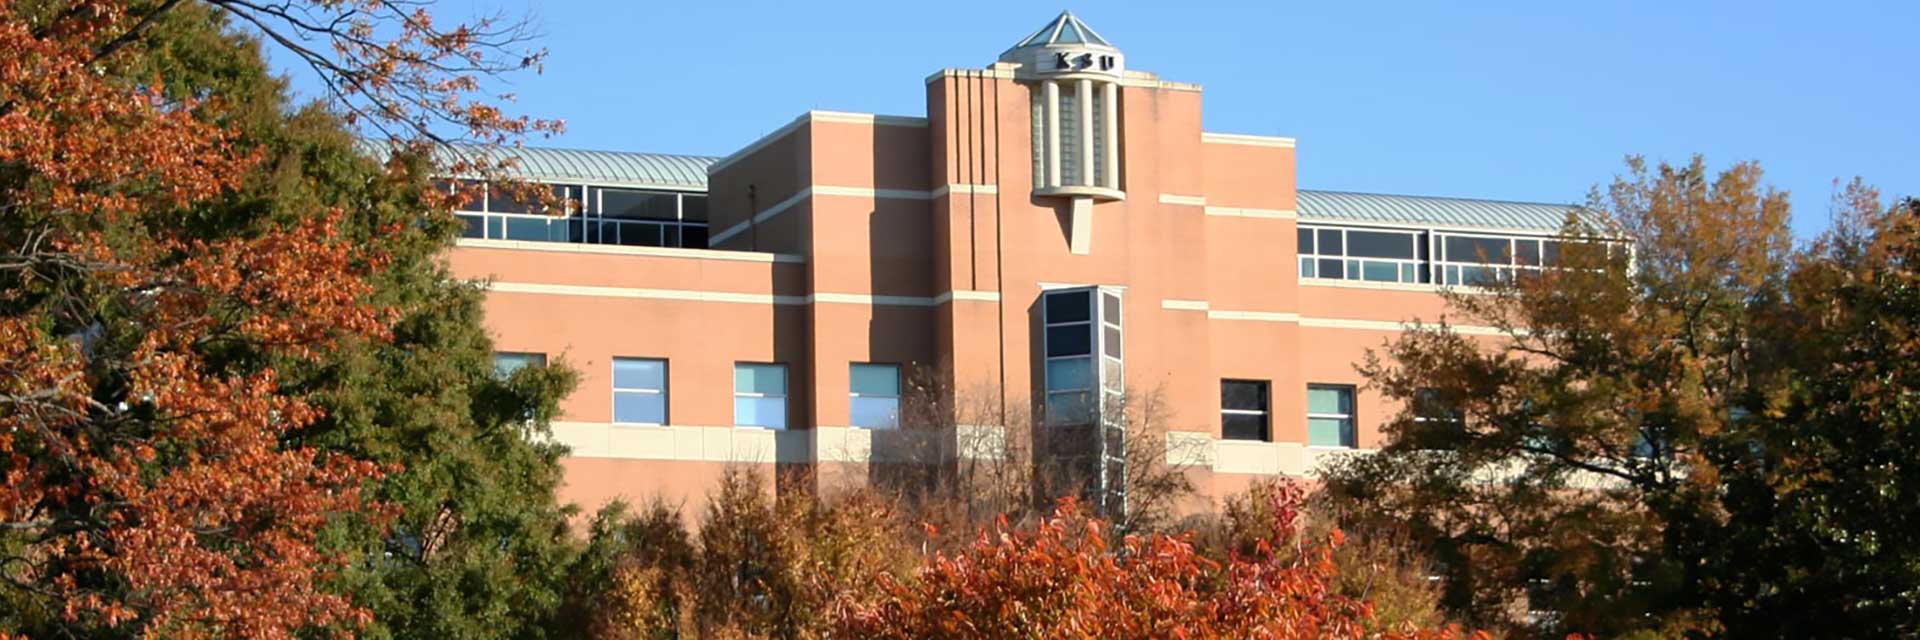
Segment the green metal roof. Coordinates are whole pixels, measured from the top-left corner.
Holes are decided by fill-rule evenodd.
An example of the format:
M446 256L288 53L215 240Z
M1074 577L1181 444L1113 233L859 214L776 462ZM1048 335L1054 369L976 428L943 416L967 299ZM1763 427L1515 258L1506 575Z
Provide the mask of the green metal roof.
M513 158L519 161L509 173L515 177L527 180L559 183L585 183L604 186L648 187L695 190L705 190L707 186L707 167L720 159L715 157L631 152L599 151L527 146L520 148L503 147L496 151L497 159ZM481 153L480 147L463 145L442 153L455 154Z
M1560 230L1569 213L1581 211L1577 205L1422 196L1303 190L1298 191L1298 218L1311 222L1350 222L1416 226L1447 226L1551 232ZM707 168L721 158L704 156L526 147L500 149L499 154L520 160L514 174L523 179L546 182L700 190L707 190ZM477 152L479 147L455 147Z
M1297 215L1303 221L1347 222L1489 228L1554 232L1562 228L1569 214L1582 211L1577 205L1419 196L1303 190L1297 192Z

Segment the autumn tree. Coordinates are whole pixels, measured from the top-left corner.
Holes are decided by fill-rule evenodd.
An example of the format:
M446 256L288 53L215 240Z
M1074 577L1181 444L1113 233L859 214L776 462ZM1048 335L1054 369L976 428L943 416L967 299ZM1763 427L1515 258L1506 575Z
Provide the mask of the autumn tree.
M478 292L448 281L431 259L455 232L446 196L427 190L427 144L456 138L495 144L552 125L503 115L478 90L486 75L537 64L538 56L509 48L525 34L507 24L437 25L417 3L335 2L271 4L170 0L159 2L0 2L0 226L0 529L0 630L42 635L284 637L301 629L422 634L436 628L512 634L518 609L554 599L513 579L550 573L563 513L551 503L557 452L526 441L526 417L545 418L565 376L541 371L494 382L477 324ZM256 38L278 46L317 72L330 91L329 106L294 108L263 65ZM382 164L360 153L348 123L373 131L414 159Z
M1800 629L1806 635L1897 635L1916 619L1886 585L1912 584L1915 547L1891 526L1910 523L1913 505L1881 502L1874 514L1812 506L1910 492L1914 460L1886 447L1912 431L1910 359L1876 348L1901 342L1914 262L1900 253L1912 240L1911 212L1887 213L1865 194L1849 202L1862 232L1799 252L1793 247L1786 194L1764 187L1759 166L1744 162L1713 175L1699 158L1688 164L1650 166L1632 159L1628 173L1595 196L1560 238L1557 265L1446 293L1454 321L1490 326L1500 335L1491 340L1463 335L1444 323L1410 330L1360 367L1372 384L1407 408L1386 426L1388 443L1377 456L1349 459L1325 469L1325 494L1351 530L1406 535L1424 547L1445 577L1445 603L1475 624L1532 632L1576 631L1603 634L1792 634L1770 620L1826 620ZM1827 483L1813 469L1846 476L1843 465L1871 461L1881 465L1859 483ZM1849 265L1840 255L1876 256ZM1828 527L1823 534L1801 527L1815 521ZM1839 548L1857 554L1837 566ZM1809 603L1787 593L1823 596Z

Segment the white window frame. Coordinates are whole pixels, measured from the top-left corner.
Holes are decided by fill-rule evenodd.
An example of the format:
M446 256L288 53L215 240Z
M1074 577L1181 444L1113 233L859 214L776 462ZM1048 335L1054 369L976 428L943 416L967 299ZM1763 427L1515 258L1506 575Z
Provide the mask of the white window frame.
M609 372L612 377L610 381L610 423L624 425L663 426L671 423L670 405L666 394L670 383L670 362L664 358L640 357L628 357L621 356L612 358L609 367ZM662 421L657 423L647 422L623 422L618 419L618 407L619 397L623 394L660 395L662 407ZM661 385L660 389L634 388L623 388L618 385L618 367L622 361L629 362L641 361L646 362L659 362L661 369Z
M1239 442L1273 442L1272 397L1272 381L1237 378L1224 378L1220 380L1223 386L1227 383L1247 383L1258 384L1262 390L1263 396L1262 400L1267 409L1259 410L1229 409L1223 405L1221 409L1222 415L1247 415L1260 416L1262 420L1262 438L1255 439L1228 438L1226 432L1226 422L1223 417L1221 424L1221 439L1226 440L1231 440Z
M1425 271L1425 261L1420 259L1422 242L1430 232L1423 229L1401 228L1366 228L1304 223L1297 226L1298 231L1311 231L1313 236L1313 251L1309 253L1297 253L1300 277L1304 279L1315 279L1382 283L1386 281L1364 279L1363 274L1366 263L1394 264L1396 277L1391 283L1406 284L1428 284L1419 278ZM1415 257L1411 259L1360 257L1350 255L1351 242L1349 231L1404 234L1409 235L1409 246ZM1339 231L1343 255L1326 255L1319 252L1319 235L1320 231ZM1343 276L1339 278L1328 277L1318 274L1318 260L1341 260ZM1406 278L1411 272L1413 280ZM1310 270L1314 275L1307 275Z
M777 398L781 400L782 426L776 426L741 424L737 403L734 409L733 423L736 428L755 428L775 430L788 430L791 426L789 422L791 411L789 400L791 393L791 369L786 363L768 362L736 361L734 365L733 387L733 399L743 398L764 399ZM782 371L783 392L779 394L772 394L757 392L741 392L738 387L738 372L741 366L778 366Z
M1310 383L1308 387L1308 410L1306 416L1309 422L1307 437L1307 446L1322 449L1351 449L1358 448L1357 395L1357 386L1349 384L1323 383ZM1351 433L1353 440L1351 444L1326 445L1312 443L1311 423L1312 419L1329 419L1344 420L1347 427L1345 431ZM1344 414L1332 413L1316 413L1311 410L1311 392L1316 389L1341 391L1345 393L1349 412Z
M849 364L849 422L851 426L877 430L899 429L903 384L900 365L896 363L862 362L854 362ZM851 408L854 400L863 398L884 399L890 399L894 401L893 424L885 427L877 427L852 424L852 413ZM853 370L858 367L886 367L892 370L895 381L895 394L891 395L876 394L864 395L852 389Z

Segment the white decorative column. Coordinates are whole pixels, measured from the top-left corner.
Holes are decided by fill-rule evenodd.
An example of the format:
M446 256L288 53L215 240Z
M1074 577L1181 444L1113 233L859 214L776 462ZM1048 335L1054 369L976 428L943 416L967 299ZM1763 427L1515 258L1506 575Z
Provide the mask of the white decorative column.
M1102 186L1109 189L1119 190L1119 158L1120 152L1117 120L1118 82L1104 82L1103 87L1103 110L1105 137L1104 180Z
M1057 81L1049 80L1043 83L1045 96L1046 182L1046 187L1057 187L1062 184L1060 147L1061 143L1059 109L1059 86Z

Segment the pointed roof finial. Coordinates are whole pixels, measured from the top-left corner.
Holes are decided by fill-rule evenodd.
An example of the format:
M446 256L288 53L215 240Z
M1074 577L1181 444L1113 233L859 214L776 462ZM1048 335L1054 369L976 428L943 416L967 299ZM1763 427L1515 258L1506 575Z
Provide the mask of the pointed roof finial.
M1084 45L1113 48L1111 44L1068 10L1063 10L1060 14L1046 25L1013 47L1015 49L1035 46L1056 45Z

